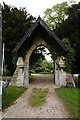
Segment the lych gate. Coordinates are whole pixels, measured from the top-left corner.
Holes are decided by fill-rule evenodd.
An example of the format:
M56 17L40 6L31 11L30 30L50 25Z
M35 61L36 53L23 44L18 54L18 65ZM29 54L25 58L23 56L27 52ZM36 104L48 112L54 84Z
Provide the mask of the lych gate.
M68 50L55 34L51 31L49 27L45 24L43 20L39 17L36 21L31 27L28 31L24 36L20 42L13 51L14 52L16 52L18 56L17 66L13 76L12 80L10 84L13 85L21 86L25 86L29 85L29 60L32 53L35 48L41 45L42 45L49 49L52 55L53 55L53 54L55 50L58 54L58 57L56 61L61 67L64 67L64 63L60 57L60 56L64 56L68 51ZM60 85L65 85L66 79L66 74L63 70L58 67L56 63L55 64L55 84Z

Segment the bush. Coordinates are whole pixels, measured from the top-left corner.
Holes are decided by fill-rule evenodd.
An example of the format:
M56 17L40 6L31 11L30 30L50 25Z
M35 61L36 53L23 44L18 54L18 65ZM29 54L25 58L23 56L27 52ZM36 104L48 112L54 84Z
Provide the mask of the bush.
M45 72L51 72L51 70L49 69L45 69Z
M4 70L3 76L7 75L5 76L11 76L11 73L7 68L5 72Z
M35 73L35 71L33 70L28 71L31 73Z
M29 83L33 81L34 79L33 80L33 75L29 75Z
M35 72L38 73L42 71L41 68L42 67L39 67L35 69Z
M5 76L11 76L11 72L7 69L3 71L3 76L7 75ZM0 75L1 77L1 72L2 72L0 68Z
M46 72L49 73L54 73L52 72L54 71L47 68L43 67L39 67L35 69L35 74L36 73ZM30 73L34 71L34 70L30 70Z
M45 67L41 67L41 72L44 72L46 68Z
M54 73L54 70L51 70L51 73Z

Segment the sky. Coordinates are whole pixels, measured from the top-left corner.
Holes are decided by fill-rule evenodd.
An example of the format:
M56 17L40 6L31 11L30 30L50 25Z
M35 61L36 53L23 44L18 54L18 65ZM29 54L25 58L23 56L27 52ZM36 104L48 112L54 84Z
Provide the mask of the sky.
M60 3L61 3L65 1L70 1L68 0L0 0L0 2L2 5L4 1L7 5L10 5L18 8L23 7L21 8L26 7L28 14L29 12L32 16L33 14L33 17L39 18L37 17L39 16L43 17L43 13L47 8L51 8L52 6L57 4ZM51 59L51 57L50 56L46 56L46 58L49 62ZM78 1L80 0L76 0L76 3L80 2Z
M0 0L1 5L3 2L4 2L9 5L14 6L16 6L18 8L22 7L26 7L26 8L29 14L30 12L33 16L34 17L38 18L36 17L41 16L42 18L43 14L43 10L44 12L47 8L51 8L52 6L58 4L56 3L60 3L66 1L70 1L68 0ZM76 0L76 2L79 2L79 0Z

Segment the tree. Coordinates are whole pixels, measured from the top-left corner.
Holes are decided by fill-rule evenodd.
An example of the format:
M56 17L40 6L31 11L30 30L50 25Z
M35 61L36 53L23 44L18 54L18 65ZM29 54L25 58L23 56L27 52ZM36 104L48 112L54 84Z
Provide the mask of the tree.
M71 70L71 73L79 73L80 69L80 3L76 4L75 2L76 1L70 1L71 4L70 5L66 2L64 2L60 4L58 4L52 7L52 9L47 9L45 12L44 20L45 20L47 24L51 27L52 31L55 27L55 32L60 39L64 42L63 39L68 38L68 41L70 45L66 47L69 47L70 51L67 55L66 58L66 63L67 67L66 69L69 73ZM55 58L57 57L56 52L54 56ZM71 61L71 64L68 64L68 62L69 62ZM72 53L74 55L71 55L71 51ZM71 60L72 59L74 58L74 60ZM75 4L73 4L74 2Z
M80 3L76 4L74 4L70 7L68 8L67 13L68 17L65 21L58 25L57 30L56 28L55 33L60 37L58 38L62 39L67 37L69 39L71 47L74 49L75 53L75 61L73 61L73 63L71 64L73 64L71 68L71 72L74 73L79 73L80 69Z
M2 33L3 39L4 44L5 42L5 50L6 50L5 54L7 67L11 72L12 73L13 73L13 69L12 65L13 67L12 61L13 57L12 59L12 54L11 52L14 48L20 41L21 39L33 23L35 19L32 15L28 14L25 8L23 8L17 9L19 8L9 6L4 3L2 9L2 24L3 28L2 31L3 35Z
M75 50L71 47L69 39L65 38L63 38L62 41L64 44L69 50L70 51L66 54L68 55L63 55L66 57L62 60L65 61L65 66L64 70L69 73L73 72L71 71L72 69L73 63L75 60Z
M66 13L67 9L69 6L67 2L61 2L63 3L52 6L51 10L50 8L47 8L45 12L44 11L44 15L43 19L52 30L56 28L58 25L58 24L63 22L67 17Z

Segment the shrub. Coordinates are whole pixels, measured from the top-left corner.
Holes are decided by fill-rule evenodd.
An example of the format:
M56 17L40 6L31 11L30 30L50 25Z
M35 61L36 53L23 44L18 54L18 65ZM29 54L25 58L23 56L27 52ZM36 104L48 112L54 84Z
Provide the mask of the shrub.
M35 73L35 71L33 70L28 71L31 73Z
M41 72L41 67L39 67L35 69L36 74L37 73Z
M11 73L7 68L5 72L4 70L3 76L6 76L4 75L9 76L11 75Z
M5 70L3 70L3 76L7 75L5 76L11 76L11 72L7 69ZM0 68L0 75L1 77L1 72L2 72Z
M33 79L33 75L29 75L29 82L31 82L35 79Z
M51 70L49 69L45 69L45 72L51 72Z
M54 70L51 70L51 73L54 73Z
M45 71L45 67L41 67L41 72L44 72Z

